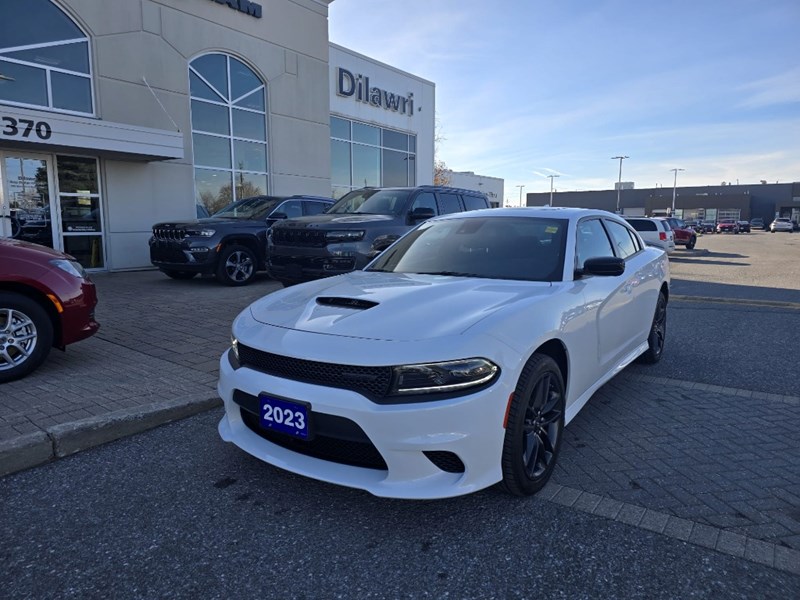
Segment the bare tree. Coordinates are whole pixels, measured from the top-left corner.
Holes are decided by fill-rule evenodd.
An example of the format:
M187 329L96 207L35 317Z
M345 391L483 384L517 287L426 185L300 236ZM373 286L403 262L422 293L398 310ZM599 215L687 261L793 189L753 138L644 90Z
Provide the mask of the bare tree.
M440 143L446 139L442 132L441 120L436 116L435 123L435 131L434 144L435 153L434 164L434 176L433 181L434 185L438 185L445 186L449 184L451 180L451 171L443 160L439 156Z

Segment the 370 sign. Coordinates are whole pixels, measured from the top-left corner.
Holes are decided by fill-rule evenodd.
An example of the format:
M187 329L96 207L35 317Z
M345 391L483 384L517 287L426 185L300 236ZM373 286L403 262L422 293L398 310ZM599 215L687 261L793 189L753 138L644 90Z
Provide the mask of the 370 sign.
M0 119L0 135L7 137L20 138L29 138L34 137L43 140L48 140L52 135L52 129L49 123L45 121L38 121L7 116L2 116Z

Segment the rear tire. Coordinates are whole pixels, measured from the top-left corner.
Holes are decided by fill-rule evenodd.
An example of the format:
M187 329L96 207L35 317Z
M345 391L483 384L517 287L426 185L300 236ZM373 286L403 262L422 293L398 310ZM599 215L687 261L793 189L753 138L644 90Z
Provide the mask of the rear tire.
M231 286L241 286L249 284L255 278L257 261L255 255L248 247L240 245L232 245L223 249L219 258L219 262L216 273L216 277L219 282Z
M45 309L36 301L26 296L11 292L1 292L0 297L0 383L18 379L28 374L41 365L48 355L53 343L54 330L53 325Z
M639 358L641 363L650 364L654 364L660 361L662 356L666 337L667 307L667 300L663 292L659 292L657 303L653 320L648 338L648 348Z
M558 458L564 425L565 407L565 391L562 373L554 360L549 356L537 353L532 356L524 367L509 407L501 464L503 476L501 485L510 495L525 496L535 494L543 488L551 476Z
M692 236L689 242L687 243L686 248L688 250L693 250L696 244L696 237Z

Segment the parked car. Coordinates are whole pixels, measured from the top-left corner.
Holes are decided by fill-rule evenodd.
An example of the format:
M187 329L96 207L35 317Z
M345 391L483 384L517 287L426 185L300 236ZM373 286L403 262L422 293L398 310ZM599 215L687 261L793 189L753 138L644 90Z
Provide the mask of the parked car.
M360 269L402 235L420 223L434 216L490 207L487 195L476 191L438 186L418 186L420 187L365 188L348 193L324 214L285 221L274 225L268 237L268 271L271 277L287 285Z
M703 220L700 225L702 233L716 233L716 222L712 220Z
M681 245L685 246L687 250L691 250L695 247L697 238L695 230L686 223L680 219L672 217L663 218L669 225L673 232L675 245Z
M661 248L670 254L675 250L675 244L674 235L667 222L662 218L636 217L626 217L627 222L637 231L645 243Z
M754 229L759 229L766 230L767 228L766 224L762 218L755 218L750 221L751 228Z
M13 239L0 239L0 383L18 379L32 372L44 362L53 346L64 351L66 346L92 336L100 328L94 316L97 299L95 286L79 263L71 256L43 246Z
M470 493L500 482L507 492L518 495L534 494L546 484L557 462L564 429L598 388L638 357L649 363L658 362L664 351L669 290L669 263L664 251L647 246L621 217L599 210L543 207L462 212L428 220L384 250L366 269L273 292L248 306L232 323L232 347L221 356L218 389L226 409L218 428L220 436L262 461L311 478L365 490L377 496L422 499L442 498Z
M716 233L732 233L739 234L739 227L738 222L734 219L722 219L718 221L716 229Z
M737 223L739 230L739 232L744 233L751 233L751 226L749 221L743 220L738 220Z
M777 218L770 224L770 230L772 233L779 232L793 232L793 224L789 218Z
M296 195L291 197L259 196L243 199L228 205L210 217L187 221L159 223L153 226L152 235L149 241L151 263L168 276L175 279L190 279L199 274L213 274L222 283L233 286L246 285L252 281L258 271L266 269L266 231L278 220L307 215L320 214L333 205L334 199L314 196Z

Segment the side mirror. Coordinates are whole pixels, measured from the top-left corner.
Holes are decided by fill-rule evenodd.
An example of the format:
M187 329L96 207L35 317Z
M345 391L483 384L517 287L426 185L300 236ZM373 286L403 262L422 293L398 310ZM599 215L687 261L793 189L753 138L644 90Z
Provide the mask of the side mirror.
M429 219L434 217L435 213L433 209L426 207L418 207L413 209L409 215L411 220L417 222Z
M585 260L583 272L588 274L600 276L618 276L623 274L625 269L625 263L623 259L616 257L596 257Z

